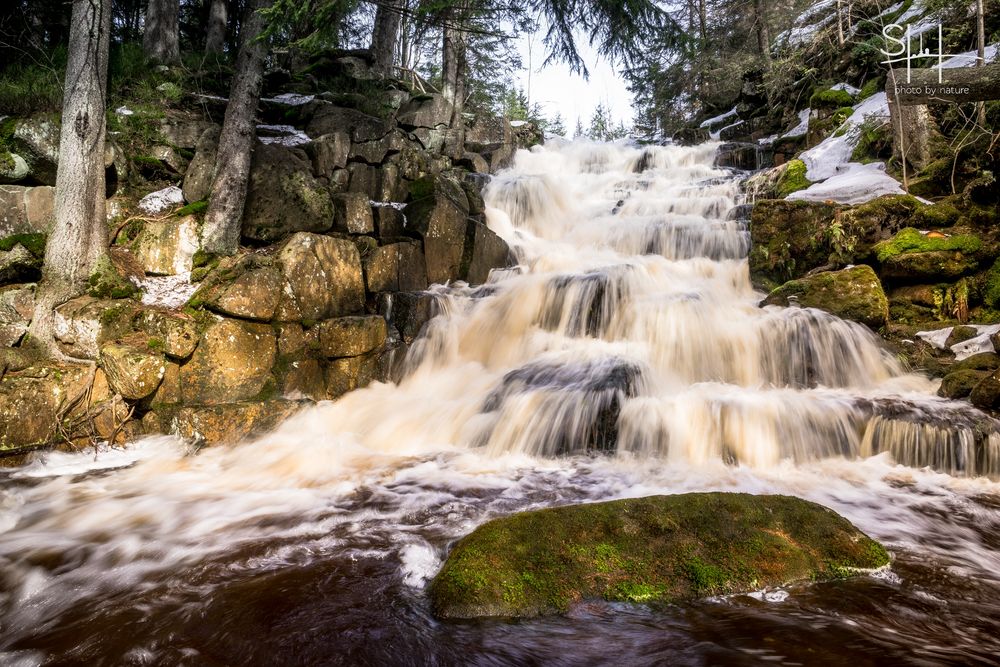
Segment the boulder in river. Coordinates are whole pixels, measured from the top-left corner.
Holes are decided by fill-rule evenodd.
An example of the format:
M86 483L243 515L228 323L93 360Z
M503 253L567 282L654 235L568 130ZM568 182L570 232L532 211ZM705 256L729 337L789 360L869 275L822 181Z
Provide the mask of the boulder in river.
M716 595L744 593L798 581L839 579L889 564L887 551L832 510L800 498L729 493L690 493L567 506L520 513L488 522L457 543L429 589L435 613L442 618L525 617L566 611L575 603L589 599L646 603L670 603Z
M877 275L870 267L862 265L838 271L825 271L788 282L770 293L762 305L788 306L796 303L801 306L818 308L843 318L860 322L874 329L885 326L888 319L888 302Z

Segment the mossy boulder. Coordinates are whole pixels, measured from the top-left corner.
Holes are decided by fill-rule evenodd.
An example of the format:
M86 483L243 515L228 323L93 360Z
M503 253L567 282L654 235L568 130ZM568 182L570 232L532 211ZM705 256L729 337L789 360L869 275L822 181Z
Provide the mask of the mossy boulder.
M0 456L11 455L50 444L57 440L60 419L66 416L62 412L69 402L81 397L90 385L91 375L88 367L82 365L50 364L30 366L19 371L6 373L0 381Z
M407 205L404 211L410 229L419 234L423 241L427 275L430 283L443 283L460 278L467 235L469 212L469 202L464 190L456 180L442 175L418 180L411 185L411 195L414 201Z
M878 244L875 249L877 258L881 266L880 275L887 278L908 281L924 279L944 280L957 278L975 271L979 264L979 255L984 249L984 244L978 235L963 233L923 232L908 226L891 239Z
M985 378L990 372L967 369L965 370L955 370L951 372L943 378L938 391L939 396L951 399L958 399L968 397L979 382Z
M837 579L886 565L890 558L884 549L830 509L798 498L730 493L692 493L567 506L521 513L488 522L457 543L429 589L435 613L442 618L523 617L567 611L574 603L588 599L648 603L670 603L716 595L743 593L798 581Z
M802 275L811 270L827 264L832 250L827 240L828 231L836 216L839 207L826 203L775 199L757 201L752 210L750 227L752 247L749 256L749 265L752 278L756 284L762 284L770 288Z
M824 89L817 91L811 95L809 102L809 106L814 109L835 109L852 106L854 102L853 96L845 90L839 89Z
M788 282L771 292L762 304L783 306L796 305L821 309L843 318L857 321L877 330L888 322L888 301L877 275L870 267L862 265L838 271L821 272Z
M795 192L808 188L812 184L806 176L807 167L803 161L798 159L793 159L788 162L781 175L776 185L776 195L782 199Z

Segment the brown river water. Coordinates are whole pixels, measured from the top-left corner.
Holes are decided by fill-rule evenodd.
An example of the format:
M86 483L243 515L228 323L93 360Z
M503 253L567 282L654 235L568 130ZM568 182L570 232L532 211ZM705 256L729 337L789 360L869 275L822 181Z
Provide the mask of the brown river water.
M486 287L436 286L437 315L406 359L406 376L397 384L378 384L302 413L257 441L191 453L171 437L149 438L123 450L47 455L44 460L0 474L0 665L989 665L1000 661L1000 438L973 433L985 417L965 405L936 398L934 381L905 372L868 329L813 309L760 307L744 261L749 245L736 177L713 166L715 146L641 148L580 142L535 148L488 185L489 225L513 246L519 267L494 273ZM894 558L888 569L846 581L806 584L666 607L586 601L564 615L526 620L438 621L424 591L456 540L490 517L567 503L706 490L789 494L827 505L885 544Z

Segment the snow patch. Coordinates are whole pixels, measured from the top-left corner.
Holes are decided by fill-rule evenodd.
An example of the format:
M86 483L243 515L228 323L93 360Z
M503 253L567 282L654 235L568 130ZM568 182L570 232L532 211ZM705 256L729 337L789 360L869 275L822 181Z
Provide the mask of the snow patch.
M115 110L115 113L120 116L130 116L134 115L134 111L125 106L121 106Z
M834 201L838 203L852 205L861 204L881 196L888 195L906 194L898 181L885 173L885 163L873 163L864 165L857 163L847 163L846 169L820 183L815 183L808 188L790 194L786 199L793 200L822 201Z
M940 64L940 66L934 65L931 69L936 69L939 67L943 69L948 69L964 67L972 67L978 65L978 51L971 51L960 54L954 55ZM996 59L999 44L994 44L984 48L985 62L988 63Z
M293 93L283 93L271 98L266 98L262 99L263 102L267 102L289 106L301 106L306 104L315 100L315 95L305 95Z
M797 125L783 135L782 138L793 138L806 135L809 127L809 119L812 111L809 107L799 112L798 116L799 122Z
M167 276L150 276L143 279L134 281L143 292L141 301L143 305L152 306L157 306L174 309L184 306L197 289L199 285L190 283L190 272Z
M176 186L171 186L161 190L148 194L139 201L138 205L139 209L148 214L155 215L163 212L173 207L184 203L184 199L182 189Z
M518 120L514 120L516 121L510 121L509 123L512 128L518 128L527 125L527 121Z
M997 351L990 338L993 334L1000 333L1000 325L985 325L969 324L978 331L975 337L948 347L955 355L956 360L960 361L969 357L985 352L993 352ZM936 348L942 350L946 349L946 343L955 327L947 327L942 329L917 332L916 336Z
M259 140L264 144L277 145L288 147L293 147L311 143L310 137L300 130L290 125L258 125L257 130L259 135L263 132L265 136L259 136Z
M830 90L842 90L855 97L860 93L860 89L846 83L839 83L831 87Z
M735 107L729 111L715 117L703 121L699 126L701 128L708 128L720 124L728 119L737 115L737 109Z

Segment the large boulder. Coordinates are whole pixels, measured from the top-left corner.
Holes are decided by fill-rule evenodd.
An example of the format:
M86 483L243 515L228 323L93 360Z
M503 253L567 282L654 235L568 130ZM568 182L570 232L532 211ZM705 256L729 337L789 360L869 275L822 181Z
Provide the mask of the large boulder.
M337 170L346 168L351 147L350 135L345 130L338 130L318 137L306 146L306 150L312 160L314 173L318 176L333 180Z
M691 493L558 507L516 514L485 523L455 545L429 590L435 614L442 618L526 617L567 611L576 603L592 599L615 601L672 603L712 596L745 593L792 582L837 579L888 565L890 559L884 548L830 509L799 498L728 493Z
M29 187L10 185L0 185L0 239L19 234L48 234L54 222L54 201L55 189L49 186Z
M450 125L453 107L442 95L436 94L414 97L410 102L400 108L396 116L397 123L402 127L411 129L420 128L440 128Z
M172 275L190 272L193 267L193 258L199 248L198 223L196 216L191 215L180 218L146 222L133 244L134 254L145 272L154 275Z
M506 242L484 224L470 220L468 227L465 248L466 260L463 264L462 277L468 282L473 285L481 284L486 282L492 269L507 267L510 259L510 249Z
M106 375L111 388L126 399L139 400L151 395L158 387L166 371L166 362L162 353L155 350L156 345L150 346L143 335L130 340L111 343L103 346L100 352L99 362Z
M370 234L375 231L371 203L367 194L356 192L340 193L333 196L334 216L334 222L333 227L335 231L353 234Z
M269 382L276 357L276 338L270 326L225 318L215 323L205 330L191 359L180 368L181 391L185 403L210 405L237 402L257 397Z
M34 285L17 285L0 289L0 348L11 347L18 345L29 327L34 311Z
M363 264L367 290L372 293L425 290L428 286L427 270L420 241L404 241L378 247L364 258Z
M317 324L315 333L318 343L318 351L324 356L329 358L356 357L381 348L385 344L387 337L387 327L385 319L377 315L355 316L326 320Z
M277 255L277 262L288 284L275 318L283 322L310 320L317 321L361 312L364 308L365 292L360 256L355 244L347 240L306 233L296 233L283 244Z
M29 168L32 179L44 185L54 186L56 182L56 174L59 156L60 133L61 129L58 116L49 114L40 114L18 121L10 141L15 152L24 158Z
M53 443L57 438L57 430L62 416L61 412L69 402L81 397L90 387L91 374L87 366L58 364L60 365L33 366L20 371L6 373L0 381L0 456L10 455Z
M956 230L950 234L942 232L925 232L912 228L905 228L889 240L879 243L876 247L877 257L881 265L880 273L883 277L904 282L916 282L926 279L938 281L953 279L972 273L978 268L984 249L984 244L978 236Z
M208 132L218 136L222 129L217 123L199 118L191 118L172 116L161 121L159 129L161 135L169 145L178 148L192 150L197 148L202 137Z
M391 131L391 126L386 120L369 115L355 109L327 104L319 104L306 127L306 134L311 137L319 137L339 132L346 132L352 143L359 143L379 140Z
M103 344L132 332L132 320L139 307L136 302L124 299L120 300L100 299L89 296L82 296L71 300L57 307L54 313L54 336L62 351L69 356L75 358L96 360Z
M380 355L377 350L364 355L334 359L329 362L325 370L326 393L328 398L334 399L356 389L364 387L379 378L380 363Z
M190 356L197 344L198 338L197 326L192 318L184 314L153 308L144 308L134 317L133 324L137 330L146 334L153 345L163 351L167 356L177 359L184 359Z
M428 279L432 283L444 283L462 277L462 262L465 249L469 212L468 199L460 184L444 175L417 181L411 189L415 199L404 210L408 228L420 235L423 240Z
M761 305L783 306L796 305L821 309L843 318L863 323L874 329L886 326L888 319L888 302L878 277L870 267L863 265L837 271L821 272L788 282L771 292Z
M330 229L333 223L333 204L329 190L312 176L312 164L304 151L275 145L259 145L254 154L243 220L242 232L245 237L254 241L273 242L299 231L324 232Z
M212 310L225 315L252 320L269 321L274 317L283 295L286 282L279 269L272 266L257 266L239 273L230 281L210 281L192 297Z
M0 285L21 282L37 280L40 276L42 258L34 255L20 243L16 243L8 250L0 248Z
M779 200L763 200L755 203L751 216L751 250L749 254L749 266L752 279L757 283L770 288L802 275L812 269L828 265L831 250L824 241L837 212L837 206L825 203Z
M168 425L171 432L199 446L209 446L223 444L233 444L243 441L252 436L262 434L274 429L282 422L296 413L302 406L297 402L271 399L265 402L246 402L200 407L184 407L175 413Z

